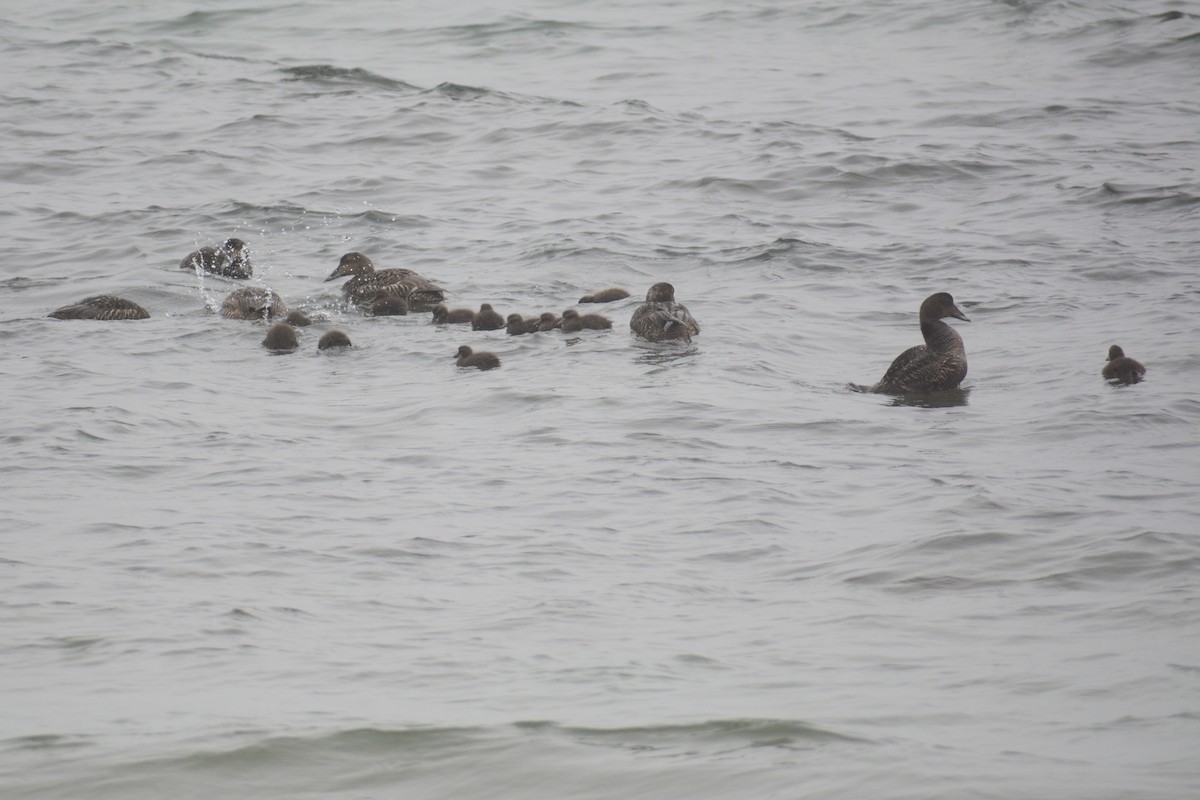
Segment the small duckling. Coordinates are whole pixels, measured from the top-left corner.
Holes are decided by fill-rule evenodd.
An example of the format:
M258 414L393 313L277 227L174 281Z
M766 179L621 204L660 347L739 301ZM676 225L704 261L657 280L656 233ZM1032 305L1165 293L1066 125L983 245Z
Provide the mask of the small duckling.
M324 350L333 348L352 347L350 338L343 332L339 330L332 330L325 333L320 339L318 343L318 350Z
M586 329L600 330L612 328L612 321L600 315L594 314L581 315L574 309L564 310L562 317L561 328L564 333L580 331Z
M458 367L467 368L473 367L483 370L493 369L500 366L500 360L495 354L488 352L475 353L469 346L463 345L458 348L456 363Z
M463 324L472 323L476 314L469 309L458 309L450 310L443 304L435 307L432 312L432 316L434 324Z
M519 313L512 313L508 315L506 322L506 332L510 335L519 335L537 332L540 320L535 318L526 320Z
M484 331L497 330L506 327L506 319L493 309L491 304L483 303L478 313L476 313L472 322L472 329L478 331Z
M62 307L49 314L48 317L63 320L69 319L114 320L133 320L150 318L150 314L137 303L114 295L100 295L83 299L77 303Z
M410 310L409 304L401 297L397 295L384 295L376 298L372 303L369 310L371 316L407 315Z
M1108 360L1102 370L1102 376L1106 379L1118 384L1133 384L1139 382L1146 373L1145 367L1135 359L1125 356L1123 349L1119 346L1113 344L1108 351Z
M539 320L538 331L545 332L553 330L561 327L562 320L551 312L543 312L540 316Z
M274 351L291 351L296 349L299 345L295 329L290 325L284 322L280 322L271 326L261 346Z
M297 310L292 310L288 312L285 322L295 327L306 327L312 325L312 320L304 312Z
M630 292L622 288L614 288L606 289L583 296L578 302L581 304L588 303L607 303L626 298L630 296Z

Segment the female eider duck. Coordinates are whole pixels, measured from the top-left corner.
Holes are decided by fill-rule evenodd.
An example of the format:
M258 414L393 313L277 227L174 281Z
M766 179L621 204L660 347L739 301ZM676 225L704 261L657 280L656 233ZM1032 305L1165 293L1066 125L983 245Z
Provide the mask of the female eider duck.
M222 302L221 315L226 318L247 320L260 319L268 319L287 316L288 310L285 303L277 293L261 287L244 287L229 294Z
M630 292L622 288L614 288L605 289L582 297L577 301L581 304L590 303L607 303L630 297Z
M492 369L500 366L500 360L495 354L488 352L481 352L475 353L469 346L463 345L458 348L456 356L456 363L459 368L477 368L483 370Z
M612 329L612 321L607 318L597 314L580 315L574 308L563 311L562 317L561 328L564 333L577 332L586 329L597 330Z
M1108 361L1102 369L1102 375L1105 379L1121 384L1133 384L1139 382L1146 373L1145 367L1133 358L1125 356L1123 349L1117 345L1112 345L1108 352Z
M436 304L444 301L444 290L411 270L400 268L377 270L371 260L361 252L351 252L344 255L336 268L326 281L332 281L345 276L354 276L342 286L343 294L356 303L371 303L381 297L394 295L403 299L409 304Z
M148 319L150 315L144 308L132 301L112 295L100 295L87 298L73 304L62 307L49 314L48 318L63 319L120 320Z
M252 268L246 243L238 238L228 238L220 248L204 247L190 254L180 262L179 268L194 271L199 270L229 278L246 279L252 277Z
M920 327L926 344L912 347L896 357L880 381L871 388L871 392L891 394L929 393L956 389L967 374L967 362L962 337L942 319L948 317L970 321L957 306L949 293L942 292L931 295L922 304L919 311Z
M261 345L269 350L289 352L298 348L299 344L297 335L294 327L286 322L278 322L270 327Z
M674 300L674 287L669 283L661 282L652 286L647 292L646 301L635 310L630 320L630 328L636 334L650 341L682 340L690 341L691 336L700 333L699 324L685 306Z
M506 319L496 312L490 304L484 303L474 317L472 321L472 330L483 331L498 330L506 327Z

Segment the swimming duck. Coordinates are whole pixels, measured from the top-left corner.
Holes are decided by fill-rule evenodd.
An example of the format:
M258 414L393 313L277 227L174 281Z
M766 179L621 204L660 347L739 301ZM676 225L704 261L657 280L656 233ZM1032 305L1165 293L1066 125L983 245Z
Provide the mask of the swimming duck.
M624 289L613 287L583 296L578 302L581 304L588 303L607 303L626 298L630 296L630 292Z
M544 332L560 328L562 322L561 318L551 312L544 312L539 316L538 332Z
M62 307L49 314L48 318L63 319L124 320L149 319L149 314L143 307L132 301L112 295L100 295L87 298L73 304Z
M286 322L295 327L306 327L312 325L312 320L304 312L297 310L290 310L286 316Z
M378 297L372 302L369 313L373 316L408 315L410 308L408 304L402 297L394 295L386 295Z
M468 309L458 309L450 310L444 305L437 305L432 312L432 319L435 324L463 324L472 323L476 313Z
M261 287L245 287L230 293L224 300L220 312L223 317L234 319L269 319L285 316L289 313L285 303L277 293Z
M690 341L691 336L700 333L699 324L685 306L674 300L674 287L668 283L662 282L654 285L647 292L646 301L635 310L630 320L630 327L633 332L651 341L681 340Z
M326 281L332 281L345 276L354 276L342 286L344 295L355 302L368 304L383 296L399 296L409 304L434 304L444 301L444 290L411 270L399 268L377 270L371 260L360 252L351 252L344 255L336 268Z
M179 268L194 271L198 270L231 278L246 279L252 277L252 268L246 243L238 238L228 238L220 248L204 247L191 253L180 262Z
M521 314L515 313L510 313L506 319L506 332L510 335L519 335L537 332L540 321L538 318L524 319Z
M318 349L323 350L336 347L352 347L350 338L344 332L337 330L331 330L324 334L318 342Z
M882 378L870 391L878 393L898 394L939 392L956 389L967 374L967 363L962 337L942 319L948 317L970 321L956 305L950 293L931 294L922 304L919 312L920 326L926 344L912 347L896 357Z
M472 329L485 331L492 330L497 330L506 327L506 319L496 312L490 304L485 303L480 306L480 311L474 315L472 322Z
M458 367L472 367L484 370L495 368L500 366L500 360L495 354L488 352L482 352L476 353L468 346L465 345L458 348L457 353L456 363Z
M580 315L575 309L564 310L562 317L561 328L564 333L580 331L586 329L600 330L612 328L612 321L607 318L597 314Z
M1102 369L1102 375L1105 379L1122 384L1133 384L1139 382L1146 371L1145 367L1134 359L1126 356L1120 346L1112 345L1108 352L1108 361Z
M262 343L263 347L276 351L288 351L295 350L299 345L295 328L285 322L279 322L270 327Z

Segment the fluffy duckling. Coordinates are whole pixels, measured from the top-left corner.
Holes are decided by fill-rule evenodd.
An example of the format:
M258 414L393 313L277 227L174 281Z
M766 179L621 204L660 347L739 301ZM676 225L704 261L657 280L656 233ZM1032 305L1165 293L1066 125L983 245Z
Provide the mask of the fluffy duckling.
M483 331L498 330L506 327L506 319L496 312L490 304L485 303L480 306L480 310L474 316L472 323L472 330Z
M1146 368L1133 358L1125 356L1123 349L1119 346L1113 344L1109 349L1107 362L1102 369L1102 376L1107 380L1122 384L1133 384L1139 382L1146 373Z
M564 333L580 331L586 329L599 330L612 328L612 321L605 317L595 314L580 315L574 308L563 311L561 328Z
M493 369L500 366L500 360L495 354L488 352L481 352L475 353L469 346L463 345L458 348L456 362L457 366L463 368L477 368L483 370Z
M630 297L630 292L622 288L614 288L606 289L583 296L578 302L581 304L590 303L606 303Z

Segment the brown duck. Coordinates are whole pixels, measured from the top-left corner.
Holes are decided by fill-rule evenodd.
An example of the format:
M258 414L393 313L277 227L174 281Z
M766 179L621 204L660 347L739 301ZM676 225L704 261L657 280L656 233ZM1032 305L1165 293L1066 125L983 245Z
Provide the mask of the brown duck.
M970 321L956 305L950 294L942 292L929 296L922 304L919 311L920 327L926 344L913 346L896 357L882 378L871 390L877 393L898 394L939 392L957 388L967 374L967 362L962 337L942 319L948 317Z
M342 277L353 276L341 287L347 298L357 303L371 303L380 297L392 295L399 296L409 305L442 303L445 291L412 270L397 268L378 270L367 256L358 252L344 254L336 268L326 281L332 281Z

